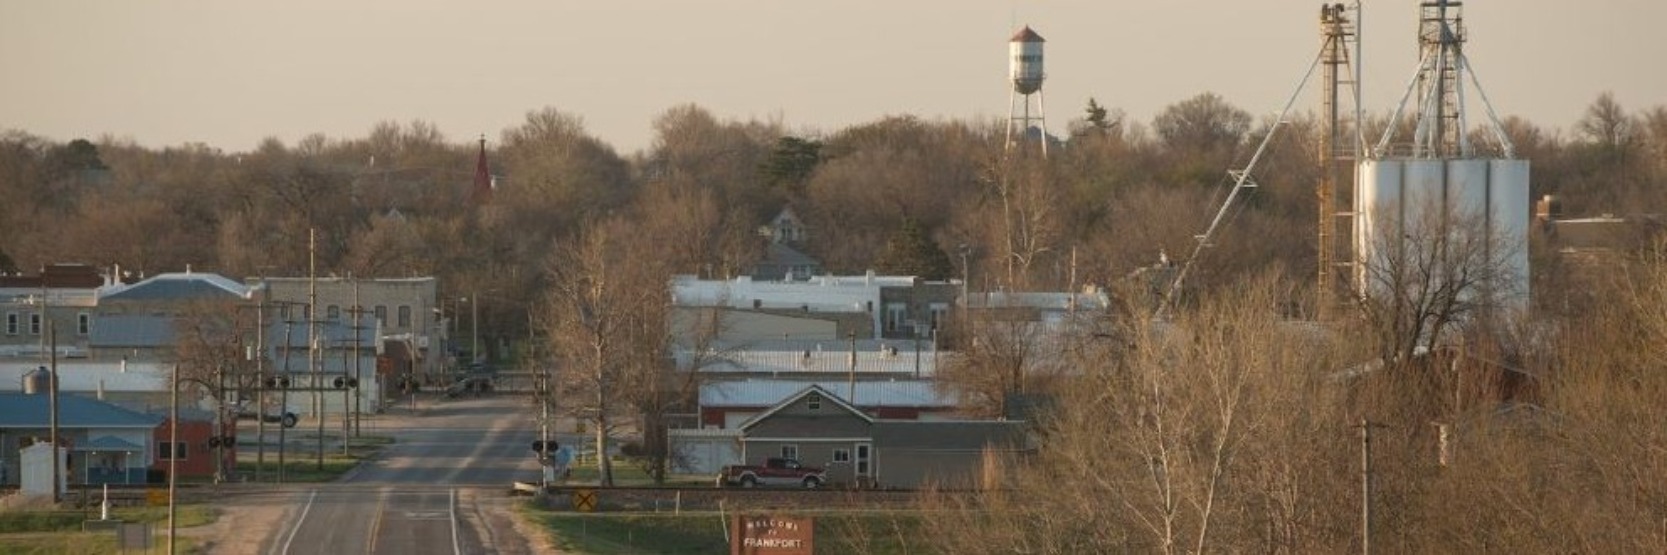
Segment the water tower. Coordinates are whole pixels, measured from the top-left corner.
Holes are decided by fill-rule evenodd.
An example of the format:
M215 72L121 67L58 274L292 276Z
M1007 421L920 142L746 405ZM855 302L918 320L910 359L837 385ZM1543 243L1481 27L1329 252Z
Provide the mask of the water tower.
M1045 40L1027 25L1010 39L1010 77L1013 87L1010 93L1010 111L1006 134L1006 147L1011 151L1016 144L1034 136L1039 143L1043 157L1047 152L1047 138L1042 87L1045 76L1043 53ZM1036 109L1032 112L1032 97Z
M1493 309L1525 310L1529 296L1527 237L1529 226L1529 162L1515 159L1513 147L1494 114L1463 50L1466 37L1460 1L1422 1L1419 35L1421 61L1383 137L1358 165L1355 195L1355 283L1362 293L1393 293L1390 288L1399 287L1392 274L1409 270L1434 276L1435 285L1453 285L1452 279L1473 279L1478 268L1492 275L1468 293ZM1497 157L1479 154L1469 135L1466 96L1467 85L1474 90L1484 107ZM1396 143L1396 131L1410 128L1411 136ZM1467 257L1469 267L1454 267L1451 260ZM1402 128L1403 115L1410 125Z

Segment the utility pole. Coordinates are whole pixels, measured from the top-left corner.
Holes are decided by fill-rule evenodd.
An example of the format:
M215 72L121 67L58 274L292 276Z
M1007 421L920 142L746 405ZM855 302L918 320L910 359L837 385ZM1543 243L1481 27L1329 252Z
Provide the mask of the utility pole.
M256 406L254 410L257 426L257 462L255 470L255 481L258 483L263 481L265 427L267 391L265 386L266 380L264 362L266 356L264 338L266 330L266 321L264 317L264 308L266 304L263 277L262 281L263 291L263 297L257 305L256 344L255 362L257 375L255 383L260 385L257 390ZM280 409L279 414L283 414L284 410Z
M53 464L52 483L53 499L54 505L61 501L61 485L69 480L63 478L65 470L59 467L67 461L60 455L58 394L59 388L57 366L56 337L55 328L51 326L52 321L49 317L44 319L44 323L48 326L47 331L50 344L49 399L50 440L52 447ZM45 304L43 297L43 313Z
M472 337L471 346L471 363L479 362L483 360L479 352L479 335L478 320L479 298L478 293L471 293L470 299L471 311L471 333Z
M362 342L361 331L364 327L361 319L363 312L360 296L360 288L358 280L353 280L353 306L349 311L353 319L353 324L351 328L353 345L353 373L355 382L362 383L360 346ZM362 390L356 390L353 399L353 437L360 437L362 413L361 408Z
M317 320L315 310L317 305L316 250L316 228L309 228L309 297L304 314L307 316L309 353L308 357L309 371L312 376L312 396L317 423L316 460L316 470L323 471L324 402L325 398L321 388L322 382L320 353L318 351Z
M178 410L179 368L176 364L173 369L171 384L170 424L169 441L168 492L168 551L170 555L175 553L175 538L177 534L175 498L176 489L177 461L179 455L178 426L179 419Z
M851 405L856 406L855 395L856 375L857 359L857 352L856 337L854 332L848 332L848 336L850 343L850 351L848 364L849 394L847 400Z
M283 423L283 417L289 414L288 395L288 387L282 387L280 393L280 406L279 447L278 462L279 468L278 483L284 483L287 470L285 459L287 451L286 427ZM291 373L290 356L292 349L292 330L294 321L290 311L294 304L286 304L284 309L285 319L285 335L282 373L285 375L285 381Z

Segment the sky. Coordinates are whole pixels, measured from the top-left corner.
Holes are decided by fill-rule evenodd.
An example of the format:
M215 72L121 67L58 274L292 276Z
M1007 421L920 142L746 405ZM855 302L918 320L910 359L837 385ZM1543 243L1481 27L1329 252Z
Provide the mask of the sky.
M551 107L582 117L588 130L624 154L653 146L652 120L670 107L692 102L725 119L779 121L795 133L825 133L890 115L910 114L924 118L1002 118L1008 111L1007 40L1027 23L1047 39L1044 94L1049 129L1060 134L1091 97L1144 123L1167 106L1208 90L1254 115L1277 114L1317 54L1319 2L1287 0L728 0L242 1L204 0L0 0L0 126L60 140L109 136L155 147L201 142L228 152L251 151L266 136L291 144L314 132L337 138L364 137L376 122L426 120L460 144L484 133L491 142L531 111ZM1567 132L1598 95L1609 90L1628 111L1666 104L1667 3L1660 0L1469 0L1463 7L1471 38L1466 51L1496 111ZM1364 0L1364 105L1368 111L1388 113L1398 101L1417 62L1415 0ZM1317 80L1299 98L1298 109L1318 111Z

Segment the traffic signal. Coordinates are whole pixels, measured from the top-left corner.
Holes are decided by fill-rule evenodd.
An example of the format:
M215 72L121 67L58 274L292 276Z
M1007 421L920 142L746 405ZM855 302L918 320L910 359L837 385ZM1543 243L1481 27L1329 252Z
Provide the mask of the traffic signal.
M542 455L548 455L559 448L559 444L555 441L536 440L531 443L532 450Z
M288 377L267 377L263 382L264 387L268 389L286 389L290 386L290 381Z
M333 386L337 389L347 389L351 388L356 389L359 383L356 378L344 377L336 377L333 382Z

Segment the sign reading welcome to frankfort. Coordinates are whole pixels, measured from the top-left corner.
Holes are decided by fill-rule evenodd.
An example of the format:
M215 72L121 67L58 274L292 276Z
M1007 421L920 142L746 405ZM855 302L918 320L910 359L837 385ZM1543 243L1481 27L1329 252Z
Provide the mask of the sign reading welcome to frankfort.
M789 517L769 515L739 515L733 520L731 539L731 555L813 555L814 521L809 517Z

